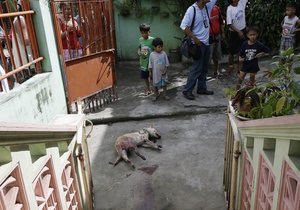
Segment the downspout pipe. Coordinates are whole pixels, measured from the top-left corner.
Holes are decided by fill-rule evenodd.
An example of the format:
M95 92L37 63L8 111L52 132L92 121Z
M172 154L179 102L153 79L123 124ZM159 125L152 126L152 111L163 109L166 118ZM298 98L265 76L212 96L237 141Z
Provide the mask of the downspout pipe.
M238 160L241 153L239 149L239 145L240 141L238 140L234 140L233 151L232 169L231 181L230 194L230 210L235 210L236 197L237 185L237 180L238 164Z

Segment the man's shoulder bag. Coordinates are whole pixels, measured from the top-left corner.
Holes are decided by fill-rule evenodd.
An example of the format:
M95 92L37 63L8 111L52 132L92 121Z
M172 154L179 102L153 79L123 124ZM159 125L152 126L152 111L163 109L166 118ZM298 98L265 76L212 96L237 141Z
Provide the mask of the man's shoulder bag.
M180 50L181 50L181 54L188 58L192 58L191 57L195 59L199 59L201 56L200 50L198 45L192 43L191 39L186 33L182 39ZM194 14L192 22L190 29L192 30L194 23L195 19L196 11L195 7L193 5L194 10Z

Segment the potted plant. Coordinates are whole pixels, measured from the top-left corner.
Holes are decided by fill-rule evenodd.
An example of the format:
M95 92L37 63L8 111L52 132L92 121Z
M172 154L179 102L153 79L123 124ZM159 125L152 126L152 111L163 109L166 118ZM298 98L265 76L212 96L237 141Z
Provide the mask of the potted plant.
M299 59L300 55L294 55L292 47L289 50L283 51L280 56L275 56L272 58L280 58L277 62L272 63L272 65L276 65L276 68L272 70L267 70L266 75L271 79L266 83L251 87L244 87L237 91L227 89L225 94L233 96L232 102L232 106L237 105L237 115L251 119L255 119L266 118L276 116L281 116L294 114L299 112L299 108L297 111L298 103L300 100L300 84L294 79L293 73L297 71L298 68L294 68L294 71L291 71L292 65L293 60Z

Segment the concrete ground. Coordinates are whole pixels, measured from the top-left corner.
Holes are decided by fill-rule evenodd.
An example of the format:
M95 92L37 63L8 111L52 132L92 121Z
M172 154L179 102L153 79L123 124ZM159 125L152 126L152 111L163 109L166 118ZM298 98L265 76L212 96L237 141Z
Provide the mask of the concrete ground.
M214 95L196 95L196 100L190 101L184 98L181 92L187 77L189 67L180 63L173 63L169 70L170 82L168 89L170 101L164 101L161 96L156 102L151 102L151 96L144 96L145 87L144 82L139 78L138 61L132 61L118 62L116 71L119 100L109 105L100 112L86 115L95 125L88 141L93 175L95 207L96 210L116 210L120 209L125 210L226 210L226 204L223 191L223 168L226 127L226 111L228 100L225 96L223 88L228 87L235 87L236 75L226 76L220 79L211 79L207 81L208 89L216 91ZM128 132L138 131L152 124L158 129L162 136L159 142L162 146L162 151L157 151L146 148L140 148L140 153L146 157L145 161L133 153L130 158L137 168L133 171L128 164L123 161L114 167L108 163L113 162L117 156L113 146L117 137ZM261 70L269 69L272 60L266 58L260 62ZM263 80L261 71L257 77L257 81Z

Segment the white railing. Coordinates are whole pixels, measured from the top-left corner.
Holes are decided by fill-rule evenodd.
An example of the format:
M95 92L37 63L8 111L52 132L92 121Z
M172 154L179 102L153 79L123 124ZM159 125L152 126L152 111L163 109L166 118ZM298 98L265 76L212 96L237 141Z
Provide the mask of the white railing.
M227 129L224 172L224 187L228 204L228 209L252 210L267 209L280 209L284 210L293 209L300 209L300 134L300 115L294 115L256 120L242 121L235 117L235 112L229 103Z
M0 150L1 154L0 161L0 209L26 209L30 210L39 209L92 209L92 189L90 167L86 144L87 135L85 129L85 115L77 114L79 115L60 115L54 118L52 122L48 125L4 123L0 123Z

